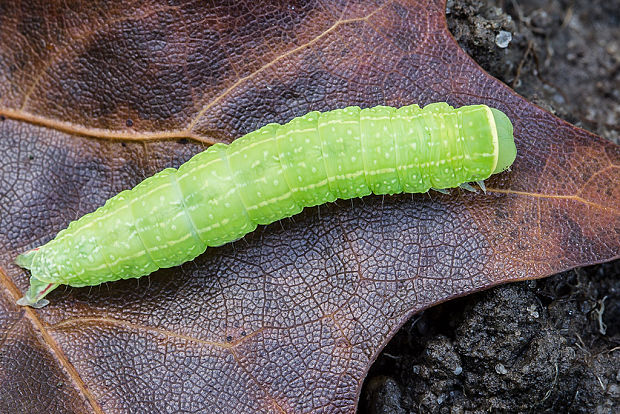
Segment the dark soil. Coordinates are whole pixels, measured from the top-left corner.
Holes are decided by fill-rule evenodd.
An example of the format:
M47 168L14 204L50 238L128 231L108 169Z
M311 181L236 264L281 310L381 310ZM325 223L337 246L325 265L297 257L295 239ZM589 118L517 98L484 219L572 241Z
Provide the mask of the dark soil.
M413 317L395 336L370 370L359 403L359 413L469 413L498 412L523 413L620 413L620 260L611 263L574 270L544 279L506 285L437 306ZM533 102L566 120L618 143L620 136L620 0L448 0L447 10L450 29L463 48L487 71ZM507 48L497 46L496 35L503 30L513 35Z

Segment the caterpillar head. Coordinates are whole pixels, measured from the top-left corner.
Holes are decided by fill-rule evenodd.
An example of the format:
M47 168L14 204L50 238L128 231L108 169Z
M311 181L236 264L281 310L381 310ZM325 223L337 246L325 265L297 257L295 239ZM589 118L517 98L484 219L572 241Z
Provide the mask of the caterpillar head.
M502 112L494 108L490 108L494 118L498 137L498 158L496 167L493 174L502 172L509 168L516 158L516 147L514 142L513 127L508 117Z

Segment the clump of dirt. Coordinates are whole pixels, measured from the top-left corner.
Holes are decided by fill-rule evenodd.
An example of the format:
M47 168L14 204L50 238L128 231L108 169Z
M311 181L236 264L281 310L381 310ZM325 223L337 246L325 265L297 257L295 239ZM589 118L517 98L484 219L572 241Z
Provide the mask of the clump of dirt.
M620 400L620 335L618 322L620 318L620 281L617 276L620 270L620 261L568 272L545 279L507 285L435 307L415 317L404 326L373 366L360 405L360 411L370 413L417 413L512 412L516 413L553 412L613 413Z
M359 404L360 413L425 413L542 412L613 413L620 404L620 261L574 270L544 279L506 285L437 306L413 317L392 340L370 370ZM518 0L447 0L447 12L450 29L461 46L487 71L533 102L568 121L616 142L620 142L620 78L620 16L617 5L603 0Z

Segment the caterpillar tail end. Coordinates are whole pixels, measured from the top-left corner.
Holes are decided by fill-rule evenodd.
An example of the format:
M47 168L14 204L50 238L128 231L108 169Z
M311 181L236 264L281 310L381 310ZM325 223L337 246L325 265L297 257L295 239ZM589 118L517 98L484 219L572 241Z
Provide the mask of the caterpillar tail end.
M15 263L21 267L24 268L31 270L33 262L36 252L39 249L32 249L28 251L17 256L16 260L15 258Z
M37 309L45 306L50 302L43 297L60 285L42 281L31 275L30 280L30 285L28 290L24 296L17 301L17 304L21 306L30 306ZM30 270L32 269L33 260L38 249L33 249L18 256L15 261L19 266Z
M21 306L30 306L34 308L41 308L49 304L49 300L43 298L48 294L48 293L60 285L47 282L43 282L31 276L30 281L30 286L28 290L24 296L17 301L17 304Z

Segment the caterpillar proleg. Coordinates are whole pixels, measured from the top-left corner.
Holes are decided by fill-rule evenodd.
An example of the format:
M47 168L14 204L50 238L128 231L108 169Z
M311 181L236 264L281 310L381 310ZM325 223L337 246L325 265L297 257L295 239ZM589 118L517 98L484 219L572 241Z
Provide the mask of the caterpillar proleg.
M516 156L512 124L503 112L485 105L464 106L456 109L443 102L428 105L422 109L417 104L396 108L384 106L363 109L353 106L321 113L315 111L293 119L284 125L272 123L239 138L229 145L217 144L196 155L177 169L168 168L109 199L103 206L73 222L48 243L19 255L15 262L31 271L30 287L18 304L38 307L47 304L46 295L60 284L78 287L96 285L110 281L144 276L158 269L176 266L201 254L208 246L219 246L238 239L256 228L299 213L303 208L334 201L375 194L418 193L461 186L472 189L467 183L483 180L510 167Z

